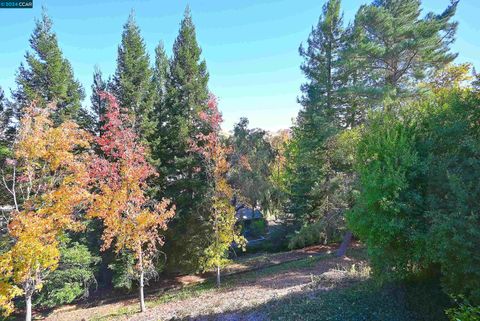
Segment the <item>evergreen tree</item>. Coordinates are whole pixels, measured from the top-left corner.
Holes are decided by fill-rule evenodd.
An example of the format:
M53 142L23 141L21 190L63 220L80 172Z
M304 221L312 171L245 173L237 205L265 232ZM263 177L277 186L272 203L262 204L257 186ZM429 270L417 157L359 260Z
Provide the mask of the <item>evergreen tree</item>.
M97 134L100 133L100 129L103 127L104 123L101 119L104 115L106 110L106 100L101 98L101 93L108 90L108 82L103 79L101 70L97 67L95 67L93 77L93 82L91 87L92 93L90 98L91 104L91 110L93 111L95 120L95 131Z
M13 113L11 103L7 99L2 88L0 86L0 160L2 160L4 155L6 155L13 141L13 137L14 135L15 129L12 123Z
M11 156L14 137L15 129L12 123L13 114L11 104L7 99L4 94L3 90L0 86L0 169L5 170L4 165L5 158ZM8 192L5 188L4 184L0 184L0 204L3 205L8 204ZM0 227L1 230L0 233L4 235L4 228L6 231L6 222L1 222ZM0 210L0 214L4 214L7 218L6 212Z
M168 265L179 269L190 270L198 269L200 259L209 245L209 234L211 230L208 220L211 205L206 195L210 187L206 182L206 173L203 162L197 154L190 151L191 140L201 133L208 134L209 130L199 118L200 113L207 110L209 94L207 84L209 78L205 61L201 59L201 50L197 42L195 29L189 9L187 7L180 27L179 34L174 42L173 56L169 64L170 73L166 85L166 93L165 102L160 104L164 109L159 115L159 120L157 130L162 142L162 146L153 148L155 161L160 164L159 172L165 181L166 189L162 194L171 199L177 207L177 214L169 231L167 237L168 242L165 250L168 257ZM157 50L157 54L162 60L157 60L157 71L160 71L159 66L165 71L164 60L161 50ZM157 80L160 73L156 73Z
M170 91L169 96L170 104L176 107L179 113L186 115L190 122L194 121L200 111L206 110L209 93L207 85L209 78L205 60L201 60L201 55L202 51L197 42L195 27L192 20L190 9L187 7L180 27L179 34L174 42L173 51L173 57L170 66L171 75L170 80Z
M159 109L163 105L165 104L166 97L167 83L169 75L169 63L168 58L165 52L163 42L160 42L155 49L155 64L153 72L153 79L155 99L155 110Z
M338 72L340 53L343 46L343 16L340 11L340 0L330 0L323 6L323 10L316 27L312 31L307 41L308 46L305 49L302 43L299 49L299 53L305 59L300 68L308 80L301 88L303 94L299 101L305 108L314 111L321 111L329 116L335 115L335 110L339 98L336 92L341 85L341 81Z
M97 271L96 266L100 259L98 256L93 255L86 245L74 242L67 237L60 244L60 257L58 269L49 274L45 279L45 283L34 302L35 306L48 307L50 308L64 304L68 304L79 298L85 299L89 296L91 286L96 285L95 272Z
M168 114L166 102L167 96L167 87L170 75L169 68L169 61L164 49L163 43L161 41L155 49L155 58L152 81L153 83L153 111L152 120L158 124L155 129L154 134L149 140L151 151L154 156L153 159L149 159L160 169L160 168L165 160L166 152L165 148L168 146L168 142L170 138L167 127L166 127L164 122L167 120ZM164 177L157 177L154 185L157 195L160 191L157 189L165 185L156 183L163 180ZM160 172L164 172L161 169Z
M340 54L337 73L341 83L338 89L338 105L336 106L339 125L343 128L351 129L363 123L366 119L367 111L373 107L372 98L378 98L379 94L374 85L370 86L368 71L363 60L354 59L354 54L358 51L359 43L359 31L355 28L353 24L350 24L343 34L343 45Z
M30 44L33 52L26 52L26 65L21 64L16 78L17 88L13 93L17 112L21 115L23 109L35 100L38 106L45 106L47 102L53 102L56 106L53 117L57 122L67 119L74 119L83 126L88 121L87 112L81 108L81 102L84 97L84 92L81 85L74 77L72 68L68 60L64 58L61 50L59 47L56 35L52 29L52 22L44 9L41 19L36 21L35 27L30 39Z
M417 82L452 61L457 55L450 52L450 45L454 40L457 24L451 20L455 13L458 1L453 1L442 14L428 13L424 18L420 18L421 10L421 0L375 0L371 5L362 5L355 18L355 25L358 45L348 60L361 61L368 72L369 79L365 86L375 88L384 102L392 101L397 97L411 95Z
M288 187L290 196L290 201L287 209L303 221L310 223L313 219L312 214L315 210L316 197L312 193L316 184L324 179L325 170L324 165L327 141L337 130L344 120L341 98L339 92L342 86L343 75L340 71L341 64L340 59L342 50L344 46L344 34L339 0L330 0L324 5L318 24L312 31L307 41L307 48L300 46L300 54L304 59L301 68L308 81L301 88L303 94L299 101L304 108L299 112L296 123L292 130L293 137L287 150L287 156L289 160L287 166Z
M151 121L153 105L151 76L152 78L152 71L150 67L149 57L146 51L146 46L132 12L129 17L123 28L122 38L121 43L118 49L117 68L112 83L112 90L120 105L127 109L132 121L132 125L144 143L154 130L155 124Z
M303 114L301 111L297 119L297 125L292 128L292 139L289 143L286 151L287 163L286 167L287 187L289 198L286 210L294 215L300 221L306 223L317 221L319 214L315 214L316 210L316 205L321 197L328 197L328 195L320 195L314 193L315 188L319 183L324 182L330 170L328 160L328 153L330 153L327 144L329 139L337 132L337 128L324 118L311 113Z

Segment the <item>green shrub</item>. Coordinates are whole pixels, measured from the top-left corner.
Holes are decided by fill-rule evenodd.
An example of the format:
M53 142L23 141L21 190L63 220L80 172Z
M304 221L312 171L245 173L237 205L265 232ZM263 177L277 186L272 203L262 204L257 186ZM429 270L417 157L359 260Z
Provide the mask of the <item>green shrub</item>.
M449 309L447 311L447 316L449 317L450 321L480 321L480 306L473 306L469 304L466 300L462 299L463 302L459 304L459 306L455 308Z
M274 253L289 250L288 246L291 236L295 231L299 229L298 224L294 224L291 222L285 222L279 225L269 226L268 234L265 234L265 240L257 243L248 245L246 253L250 253L265 252ZM244 253L241 251L237 251L236 254L241 255Z
M288 245L289 249L294 249L303 248L307 246L337 242L341 239L343 233L343 229L339 229L337 225L331 223L326 220L321 220L321 221L308 225L302 227L298 232L294 233L290 240Z
M415 205L415 197L418 178L417 171L421 166L414 144L415 133L413 128L408 122L400 120L396 115L388 113L379 113L370 118L370 126L366 129L358 148L358 162L356 167L359 175L360 194L355 206L347 215L349 226L357 236L367 244L374 270L385 276L391 273L404 278L413 266L418 267L422 262L415 251L423 250L423 238L417 238L417 233L421 233L427 229L421 225L422 221L418 221L420 207ZM419 230L413 229L408 234L405 230L415 226ZM419 241L413 246L414 239Z
M85 245L76 242L68 243L61 247L61 255L59 267L48 276L41 291L36 298L35 303L40 306L47 307L52 307L64 304L70 303L76 299L88 296L90 287L96 283L94 274L95 270L95 265L99 262L100 258L93 256Z
M474 304L480 304L480 257L477 252L480 247L480 183L480 95L468 90L452 90L402 108L400 112L379 112L371 117L358 146L356 169L359 176L359 196L354 207L347 215L349 228L367 245L374 272L385 278L405 278L412 275L426 273L440 273L443 286L447 293L455 295L464 294Z
M113 261L108 267L113 273L112 281L114 288L131 290L134 284L133 283L136 277L134 267L135 263L134 256L132 253L124 251L118 254Z

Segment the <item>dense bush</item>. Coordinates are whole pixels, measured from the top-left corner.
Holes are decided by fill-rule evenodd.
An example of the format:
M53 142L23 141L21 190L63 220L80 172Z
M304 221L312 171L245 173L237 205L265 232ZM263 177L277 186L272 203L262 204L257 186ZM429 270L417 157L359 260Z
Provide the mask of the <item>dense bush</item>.
M480 306L473 306L467 302L462 302L464 303L460 303L458 307L447 310L447 314L450 320L453 321L480 321Z
M374 269L380 276L405 278L410 275L440 271L444 288L451 294L465 294L476 305L480 300L480 257L477 252L480 245L480 216L480 136L480 96L475 92L465 89L442 90L434 96L404 108L398 113L380 112L372 117L359 144L356 168L359 175L360 194L355 207L348 215L349 226L367 245Z
M325 244L333 242L337 242L341 240L342 234L342 229L338 229L339 225L337 221L330 221L327 219L325 219L309 225L304 226L297 232L292 236L290 240L288 245L289 249L295 249L313 245L318 244Z
M97 283L94 275L95 270L94 266L99 262L100 258L92 255L85 245L74 242L62 245L61 252L61 257L59 267L49 275L41 291L37 297L36 302L39 306L52 307L63 304L70 303L76 299L89 296L89 289Z
M247 253L264 252L268 252L272 253L289 250L288 246L292 235L299 229L298 225L288 221L275 226L269 225L269 231L264 241L257 244L247 246Z
M378 114L373 117L359 145L357 170L359 175L360 195L354 208L348 215L349 226L368 246L369 253L377 270L386 271L398 274L403 274L413 266L417 266L422 260L412 261L416 256L414 242L417 235L418 229L413 229L406 233L406 229L417 225L417 205L409 202L419 199L415 194L415 178L419 169L418 158L413 145L413 130L393 114Z
M112 272L112 283L114 288L131 290L134 284L135 277L136 277L134 269L134 256L130 252L124 251L119 254L115 259L108 267Z

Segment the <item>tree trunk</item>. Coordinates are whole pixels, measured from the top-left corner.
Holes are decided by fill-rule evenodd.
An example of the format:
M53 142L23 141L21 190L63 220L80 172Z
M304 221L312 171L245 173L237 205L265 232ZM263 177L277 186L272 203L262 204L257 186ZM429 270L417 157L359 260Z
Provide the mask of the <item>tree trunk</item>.
M146 308L145 306L144 295L144 275L143 268L142 271L140 273L140 283L139 290L140 306L141 312L145 312Z
M25 296L26 306L26 316L25 320L27 321L31 321L32 319L32 310L31 295L27 295Z
M327 112L331 115L333 114L332 107L331 95L332 93L332 41L331 36L328 41L327 50L327 82L326 86L327 102Z
M220 287L221 283L220 274L220 266L217 266L217 279L216 277L217 281L217 287Z
M140 247L139 254L139 263L140 271L139 288L139 292L140 306L141 312L145 312L146 310L144 298L144 275L143 262L143 258L141 249Z
M341 257L345 255L352 238L352 233L351 231L347 231L340 246L337 251L336 255L339 257Z

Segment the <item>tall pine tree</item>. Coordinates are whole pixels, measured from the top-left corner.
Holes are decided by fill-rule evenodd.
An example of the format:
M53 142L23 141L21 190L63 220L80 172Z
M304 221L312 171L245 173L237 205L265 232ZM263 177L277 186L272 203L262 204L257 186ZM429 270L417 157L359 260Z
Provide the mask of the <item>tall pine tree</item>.
M450 45L454 40L457 24L451 21L456 11L458 0L454 0L441 14L428 13L425 17L421 18L421 0L375 0L371 5L362 5L356 15L354 24L356 36L356 47L347 60L360 61L370 76L363 86L376 89L380 102L387 103L394 101L400 97L410 96L414 93L417 83L436 70L451 62L457 55L450 52Z
M131 119L132 125L142 141L146 142L155 129L155 123L151 121L153 107L152 84L151 80L152 72L149 60L149 56L146 51L146 46L132 12L129 17L123 28L122 38L121 43L118 48L117 67L112 83L112 91L121 106L127 109Z
M299 53L305 59L300 68L308 80L301 88L303 94L299 101L305 108L315 112L324 114L331 117L335 115L335 109L339 99L337 92L341 84L341 79L338 72L340 53L343 46L343 16L340 11L340 0L329 0L323 7L323 11L316 27L312 31L308 39L306 49L302 44L299 49Z
M90 99L91 103L91 109L94 115L95 123L94 129L95 133L99 134L104 124L104 121L102 121L102 116L103 117L106 111L107 104L105 100L106 99L102 99L101 93L108 90L108 85L109 81L104 81L101 70L97 67L95 67L93 77L93 82L91 87L92 91Z
M166 149L170 138L166 124L168 115L166 102L167 96L167 87L170 75L169 66L169 61L162 42L160 42L155 49L155 58L152 81L153 91L153 112L152 119L157 125L155 128L154 135L149 140L151 151L154 156L151 160L160 172L165 172L160 168L165 162L165 157L168 153ZM162 192L159 188L165 188L164 184L156 184L163 181L164 177L159 177L155 179L155 184L153 184L157 194Z
M211 229L208 221L211 205L207 195L210 191L203 162L197 153L191 152L190 143L199 133L208 134L209 130L199 118L200 111L207 111L208 105L209 92L207 86L209 78L205 61L201 57L201 50L197 42L195 29L189 9L187 7L180 27L179 34L174 42L173 56L169 64L169 75L165 84L166 92L165 100L161 99L158 103L156 110L161 118L158 123L157 136L161 137L161 146L152 148L156 162L160 165L159 171L165 182L166 188L162 195L171 198L177 209L177 214L170 229L167 233L166 251L169 266L177 269L190 270L198 269L200 260L209 244L209 236ZM162 88L163 76L166 72L165 59L161 49L157 49L156 88Z
M26 52L26 66L22 63L18 71L16 79L17 87L13 94L16 110L21 116L23 108L29 105L32 101L36 101L37 106L44 106L48 103L55 102L56 108L53 117L57 122L67 119L73 119L82 125L89 121L88 113L82 109L81 104L84 97L84 92L82 86L74 77L72 68L68 60L64 58L61 50L59 47L56 35L52 29L52 22L45 10L43 10L41 19L36 21L34 30L30 38L30 44L33 52Z
M300 54L304 59L301 68L307 79L307 83L303 84L301 88L303 94L299 100L303 107L298 115L296 124L293 128L293 138L287 151L289 161L287 166L288 186L290 196L289 211L303 221L313 221L312 214L315 210L316 198L313 194L313 189L318 182L323 180L325 173L323 158L326 152L326 142L328 138L335 134L343 119L339 91L343 84L340 69L340 60L341 52L344 46L344 33L342 25L342 15L340 11L340 0L330 0L324 6L317 25L312 31L307 41L307 48L301 45L299 50Z
M343 45L340 54L337 73L341 83L337 91L338 103L336 109L337 121L342 128L350 129L363 123L366 119L367 111L374 105L371 98L378 98L379 94L374 85L369 87L369 77L367 69L363 60L355 59L354 56L358 49L360 33L351 23L344 32L343 37Z
M13 113L12 106L9 100L5 96L3 89L0 86L0 160L4 160L2 156L6 155L13 142L14 135L15 131L14 124L12 123Z
M5 158L11 157L13 141L14 139L15 129L12 123L13 113L10 103L5 96L2 88L0 86L0 168L3 170ZM4 205L8 204L8 193L3 184L1 184L0 189L0 205ZM0 234L4 233L3 229L7 227L1 221L0 228ZM0 214L5 214L1 209Z
M155 63L153 73L153 80L155 100L154 104L156 109L161 108L165 103L167 91L167 83L169 75L169 62L164 47L163 42L160 42L155 49Z

